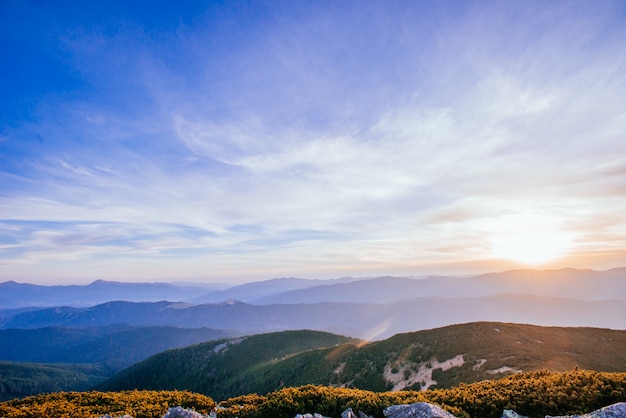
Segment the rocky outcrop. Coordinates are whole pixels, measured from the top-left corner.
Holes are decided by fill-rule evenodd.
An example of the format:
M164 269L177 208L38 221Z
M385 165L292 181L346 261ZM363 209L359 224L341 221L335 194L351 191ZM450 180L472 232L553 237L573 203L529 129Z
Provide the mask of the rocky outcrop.
M455 416L435 405L424 402L406 405L395 405L385 408L383 412L386 418L455 418ZM583 415L555 416L551 416L547 415L546 418L626 418L626 402L620 402ZM209 418L210 416L206 415L190 410L179 407L169 408L163 418ZM341 414L341 418L373 418L359 410L356 415L350 407ZM504 410L501 418L528 418L519 414L512 410ZM329 418L317 413L307 413L305 414L297 414L294 418ZM99 418L116 418L107 414ZM118 418L132 418L129 414Z
M557 416L546 416L546 418L622 418L626 417L626 402L620 402L583 415Z
M390 406L384 409L383 414L388 418L456 418L452 414L435 405L423 402L405 405L396 405Z

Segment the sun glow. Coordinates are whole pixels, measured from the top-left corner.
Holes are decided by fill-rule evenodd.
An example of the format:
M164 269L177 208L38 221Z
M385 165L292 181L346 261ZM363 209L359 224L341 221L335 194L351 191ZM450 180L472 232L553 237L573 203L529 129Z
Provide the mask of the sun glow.
M489 240L491 251L490 255L495 258L508 260L530 265L538 265L552 262L565 255L571 242L571 237L568 233L558 230L549 218L524 215L525 216L508 217L497 223L499 227L495 229Z

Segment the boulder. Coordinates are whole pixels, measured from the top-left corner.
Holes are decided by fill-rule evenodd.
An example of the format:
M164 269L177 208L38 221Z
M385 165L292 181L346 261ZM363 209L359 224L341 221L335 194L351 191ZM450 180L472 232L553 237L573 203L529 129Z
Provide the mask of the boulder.
M502 418L528 418L525 416L521 415L514 411L505 409L502 415Z
M457 418L453 415L439 407L425 402L421 402L419 403L404 405L395 405L387 407L382 411L386 418Z
M305 414L298 414L294 417L297 418L328 418L318 413L310 414L311 413L307 413Z
M352 408L348 408L348 409L344 411L341 415L341 418L374 418L370 416L359 410L358 415L353 412Z
M557 416L546 416L546 418L622 418L626 417L626 402L620 402L583 415Z
M353 412L352 408L348 408L348 409L344 411L341 415L341 418L360 418Z
M179 406L169 408L163 418L206 418L209 416L197 412L192 410L185 409Z
M106 414L98 418L134 418L130 415L125 415L118 417L112 416L108 414Z

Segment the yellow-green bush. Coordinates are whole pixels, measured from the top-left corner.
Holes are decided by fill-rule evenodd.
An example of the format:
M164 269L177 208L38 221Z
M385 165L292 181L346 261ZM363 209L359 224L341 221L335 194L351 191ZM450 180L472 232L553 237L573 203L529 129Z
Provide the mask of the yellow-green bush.
M266 396L248 395L230 399L221 403L218 412L218 418L263 418L267 417L278 418L292 418L299 413L311 413L316 412L325 416L338 417L348 408L352 408L355 412L360 410L375 417L383 417L383 409L388 406L396 404L406 404L429 401L423 392L410 391L396 392L383 392L379 393L370 391L323 386L305 385L307 386L286 388L270 393ZM469 417L461 410L451 406L441 405L458 417Z
M263 418L267 417L292 418L298 413L317 412L326 416L337 417L346 409L360 410L375 417L383 417L383 408L396 404L407 404L425 401L439 405L458 417L500 417L504 409L513 409L524 415L541 418L547 414L554 415L577 414L588 412L613 403L626 400L626 373L604 373L576 370L563 373L544 371L517 374L501 379L460 385L456 388L426 391L374 392L355 389L344 389L311 385L295 388L286 388L264 396L252 395L230 399L220 404L223 408L218 411L219 418Z
M362 390L310 385L286 388L264 395L251 394L228 399L220 403L217 409L218 418L292 418L298 413L317 412L330 417L339 417L346 408L362 411L377 418L383 418L383 408L391 405L424 402L438 404L458 417L467 418L496 418L501 416L503 409L513 409L524 415L535 417L584 413L621 401L626 401L626 373L604 373L574 370L570 372L560 373L544 371L517 374L498 380L493 380L461 385L455 388L425 391L375 392ZM128 414L136 418L160 418L171 406L180 406L208 414L215 406L213 399L199 394L177 391L128 391L124 392L67 392L36 396L0 403L0 418L82 418L97 417L107 413L116 416Z
M207 396L184 391L126 391L122 392L63 392L34 396L21 399L8 401L0 404L0 416L4 418L83 418L98 417L105 414L109 414L113 416L130 415L136 418L161 418L166 412L169 407L180 406L193 409L199 412L208 413L215 407L215 402Z
M569 415L585 413L618 402L626 400L626 373L611 373L577 370L561 373L544 370L528 373L518 373L502 379L466 384L451 389L427 391L427 396L430 400L455 406L467 412L473 417L500 417L503 409L512 409L523 415L534 417L543 417L547 415Z

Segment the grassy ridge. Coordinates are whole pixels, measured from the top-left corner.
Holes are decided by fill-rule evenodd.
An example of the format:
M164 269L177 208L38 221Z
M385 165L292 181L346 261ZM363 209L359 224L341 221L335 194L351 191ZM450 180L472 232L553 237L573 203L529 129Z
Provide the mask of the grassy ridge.
M529 373L521 373L496 380L461 385L455 388L422 391L379 392L311 385L286 388L263 395L251 394L228 399L220 403L215 410L218 418L293 418L297 413L318 412L324 415L338 418L345 409L360 410L377 418L383 418L383 408L396 404L405 404L425 401L440 405L457 416L463 418L499 418L504 409L513 409L522 414L534 418L550 415L582 414L626 399L626 373L605 373L577 370L559 373L542 370ZM55 393L0 403L0 415L4 418L93 418L109 413L115 416L129 414L136 418L152 418L161 417L169 407L178 405L207 413L215 407L215 402L209 397L188 392L166 391L128 391L118 392Z

